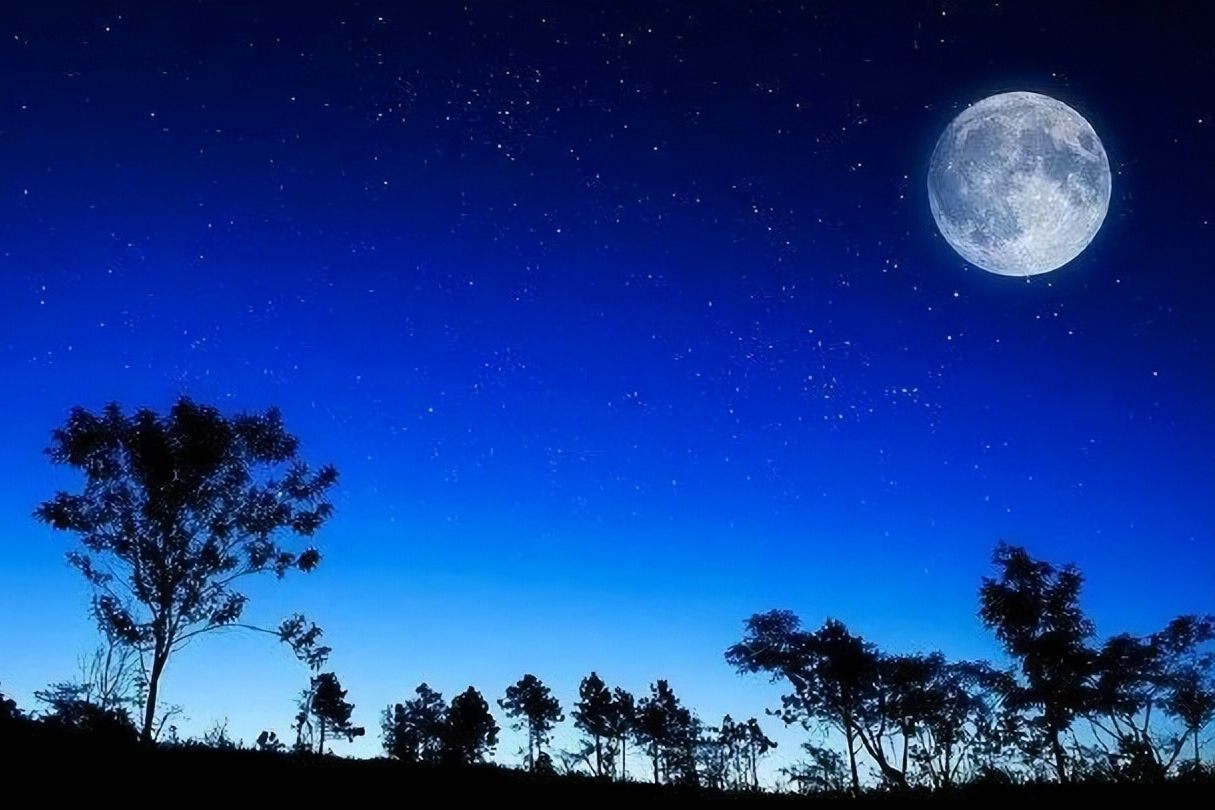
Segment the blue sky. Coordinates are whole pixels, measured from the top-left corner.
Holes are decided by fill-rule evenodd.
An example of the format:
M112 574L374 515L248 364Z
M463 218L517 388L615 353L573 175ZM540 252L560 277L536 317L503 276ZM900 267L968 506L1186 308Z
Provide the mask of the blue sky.
M41 453L73 405L168 408L181 393L230 413L278 406L308 461L337 465L336 514L317 537L325 559L314 575L250 583L249 618L270 625L299 610L323 626L335 669L371 736L342 750L376 755L379 711L426 681L450 698L472 683L493 701L527 671L549 683L568 708L591 669L638 694L662 677L704 718L761 716L780 690L734 674L721 657L753 612L791 608L812 628L831 615L889 651L941 649L951 656L1002 659L975 616L979 583L1001 538L1087 574L1084 602L1102 634L1151 632L1179 613L1215 611L1215 384L1210 178L1215 156L1210 95L1189 90L1206 69L1205 6L1088 20L1078 7L851 4L807 10L785 3L592 7L555 4L277 5L85 3L0 10L0 372L8 397L0 519L0 685L28 709L45 683L69 678L94 639L84 582L62 560L73 541L31 519L36 504L80 482ZM1102 139L1114 170L1111 210L1094 243L1070 265L1030 280L995 277L963 262L935 231L923 177L936 136L965 105L1010 88L1047 93L1082 111ZM163 697L186 708L183 732L199 734L219 718L248 742L266 727L285 735L308 672L270 639L235 632L202 639L170 664ZM772 760L793 758L797 734Z

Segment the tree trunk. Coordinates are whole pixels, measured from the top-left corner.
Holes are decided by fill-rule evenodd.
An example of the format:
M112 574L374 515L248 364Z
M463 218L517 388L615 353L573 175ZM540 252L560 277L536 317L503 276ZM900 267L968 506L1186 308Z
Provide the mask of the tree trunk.
M856 727L852 730L879 769L884 779L897 786L903 788L907 787L905 774L890 764L886 757L880 736L871 740L866 734L864 728Z
M624 734L619 737L621 745L621 781L627 781L627 740Z
M1194 762L1195 768L1200 767L1199 750L1199 729L1195 727L1193 741L1194 757Z
M659 755L657 742L653 742L652 747L653 779L655 784L659 784Z
M854 737L854 733L850 724L846 724L846 739L848 747L851 776L852 785L852 789L854 796L860 796L859 776L857 767Z
M595 736L596 764L596 776L602 777L603 773L602 762L601 738L597 733Z
M1058 737L1059 731L1057 729L1052 730L1051 743L1052 750L1054 755L1058 781L1061 783L1067 783L1067 779L1065 763L1065 753Z
M147 701L144 712L144 719L140 737L143 743L148 744L152 743L152 732L155 716L155 710L157 701L159 680L167 661L167 645L162 647L158 644L154 654L153 664L148 683Z

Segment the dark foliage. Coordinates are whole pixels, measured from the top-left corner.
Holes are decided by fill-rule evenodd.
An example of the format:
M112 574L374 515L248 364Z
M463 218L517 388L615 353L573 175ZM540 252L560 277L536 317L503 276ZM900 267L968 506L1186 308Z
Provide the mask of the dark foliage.
M599 777L610 776L614 770L614 762L621 738L628 732L623 727L626 721L626 711L631 716L633 709L631 700L621 701L596 673L592 672L581 681L579 688L579 700L575 705L572 715L575 725L589 737L586 754L591 763L594 775Z
M556 724L564 720L560 705L547 686L532 674L527 674L515 684L506 689L505 697L497 702L509 717L520 718L516 728L526 727L528 740L527 763L529 769L535 768L537 754L542 753L542 749L549 739L549 733Z
M486 754L491 753L497 745L498 726L489 710L488 704L480 693L471 686L466 691L453 699L448 713L443 742L443 761L448 764L459 765L469 765L482 762Z
M336 736L350 741L364 734L365 728L354 726L350 720L354 705L345 701L346 691L342 689L339 681L333 672L321 674L312 678L307 707L308 713L315 719L318 733L317 753L325 753L325 744L327 737Z
M651 686L651 694L637 702L633 732L639 744L644 748L648 748L651 759L654 783L677 781L696 781L690 770L695 766L688 752L696 739L697 731L691 712L683 706L666 681L661 679Z
M384 709L381 725L384 749L388 756L406 763L423 763L438 764L442 758L449 709L441 694L431 689L427 684L423 683L416 690L416 699Z
M311 546L298 554L281 546L275 538L281 529L310 538L333 511L324 493L336 482L337 470L327 465L314 475L297 455L298 440L284 429L278 409L230 418L182 397L164 418L145 408L127 417L116 402L96 414L79 407L72 410L64 427L55 430L47 454L53 463L70 465L85 475L83 494L60 492L37 508L34 515L53 528L78 533L84 550L69 552L68 559L94 587L94 611L106 636L137 649L144 658L147 690L140 736L151 740L160 679L170 656L196 635L239 622L248 598L231 586L240 577L269 571L281 578L289 570L313 571L320 560L319 552Z

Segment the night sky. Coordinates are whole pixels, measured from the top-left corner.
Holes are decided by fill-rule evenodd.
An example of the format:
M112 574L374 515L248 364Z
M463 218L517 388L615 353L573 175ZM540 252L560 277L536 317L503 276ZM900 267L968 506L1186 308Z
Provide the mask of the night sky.
M84 579L63 560L77 541L34 520L34 507L82 480L42 454L72 406L168 409L182 393L229 414L278 406L309 463L336 465L335 515L316 537L325 559L314 574L250 581L246 620L270 626L298 610L319 624L366 737L335 752L377 756L380 711L425 681L449 698L473 684L493 703L526 671L546 681L568 710L589 671L641 695L660 677L705 720L756 715L781 742L772 766L791 763L802 736L763 716L782 689L733 672L722 656L753 612L790 608L813 629L830 615L889 652L930 651L1007 663L976 617L978 588L1000 539L1087 575L1083 603L1101 635L1154 632L1179 613L1215 612L1215 96L1210 3L752 3L29 3L0 6L0 375L6 409L0 445L0 689L31 710L36 689L77 675L76 658L96 643ZM995 276L965 263L938 234L927 201L925 169L939 133L968 104L1009 89L1047 93L1080 111L1102 139L1114 174L1109 216L1088 250L1057 271L1027 279ZM285 737L309 671L271 638L228 630L199 640L170 662L161 696L185 707L182 737L223 722L248 744L265 728ZM515 763L522 735L504 733L497 761ZM557 747L575 746L569 722L556 733Z

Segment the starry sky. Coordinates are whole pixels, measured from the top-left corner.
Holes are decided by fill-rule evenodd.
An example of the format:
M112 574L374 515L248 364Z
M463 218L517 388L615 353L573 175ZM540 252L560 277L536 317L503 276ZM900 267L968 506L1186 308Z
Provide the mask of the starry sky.
M790 608L813 628L831 615L890 652L927 651L1006 662L976 617L978 588L1000 539L1085 572L1084 606L1102 634L1153 632L1177 614L1215 611L1215 223L1210 5L936 2L897 3L5 3L0 10L0 369L5 405L0 476L0 688L28 710L47 682L69 679L96 639L85 582L62 558L75 542L31 518L37 504L81 480L42 454L72 406L168 409L182 393L230 414L278 406L309 463L337 465L336 514L316 538L325 560L313 575L250 581L247 620L269 626L298 610L318 622L367 738L334 750L376 756L380 710L426 681L449 698L473 683L492 703L526 671L541 677L568 708L589 671L641 695L659 677L706 720L755 715L782 741L774 766L794 761L799 739L762 714L781 689L734 673L722 659L752 613ZM1080 111L1102 139L1114 176L1108 217L1089 249L1058 271L1026 279L994 276L962 261L935 229L924 177L936 137L968 104L1009 89L1047 93ZM161 694L184 707L183 737L223 721L248 743L265 727L285 737L308 671L280 644L252 632L228 631L198 640L170 663ZM497 759L514 763L523 736L506 732ZM568 722L555 742L574 747Z

